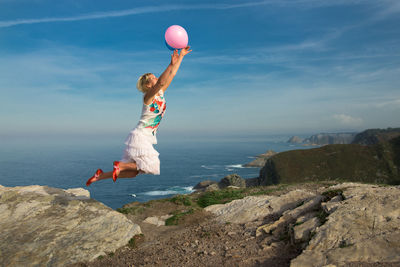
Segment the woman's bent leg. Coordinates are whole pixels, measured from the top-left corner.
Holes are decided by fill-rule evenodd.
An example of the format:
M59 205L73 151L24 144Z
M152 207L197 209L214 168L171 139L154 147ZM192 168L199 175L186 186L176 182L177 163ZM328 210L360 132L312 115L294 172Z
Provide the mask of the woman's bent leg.
M119 172L118 178L132 178L136 177L139 173L139 171L137 170L124 170ZM113 172L111 170L110 172L106 172L100 175L98 179L99 180L108 179L112 178L112 176Z

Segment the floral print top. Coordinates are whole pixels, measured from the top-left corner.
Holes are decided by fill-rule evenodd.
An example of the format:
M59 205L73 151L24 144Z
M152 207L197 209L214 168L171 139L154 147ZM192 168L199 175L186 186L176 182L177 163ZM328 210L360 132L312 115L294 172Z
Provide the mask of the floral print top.
M161 89L159 92L154 98L151 104L147 105L143 103L142 115L137 128L144 128L150 130L153 135L157 134L156 133L162 118L164 116L166 108L166 103L163 92Z

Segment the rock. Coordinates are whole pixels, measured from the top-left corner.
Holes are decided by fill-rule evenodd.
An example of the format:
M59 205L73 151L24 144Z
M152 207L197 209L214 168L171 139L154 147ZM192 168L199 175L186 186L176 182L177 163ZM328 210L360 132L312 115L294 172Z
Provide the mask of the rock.
M347 183L332 187L331 189L342 189L345 200L341 201L337 209L330 214L327 221L321 226L316 229L315 234L304 251L296 258L291 261L291 267L308 266L321 266L330 265L343 266L347 263L354 262L359 262L368 264L377 263L400 263L400 187L381 187L374 185Z
M206 180L207 181L202 181L197 184L197 185L193 187L194 190L201 191L205 191L207 187L208 187L213 184L217 184L217 182L216 181Z
M294 238L295 242L299 243L300 242L307 242L310 238L310 233L316 229L316 227L320 226L320 224L321 224L319 219L314 217L308 220L301 224L294 227Z
M297 136L293 136L287 141L287 143L296 144L304 142L302 141L304 140Z
M285 230L287 225L294 222L297 218L306 213L314 210L319 207L323 197L319 195L317 196L294 209L290 209L284 212L280 219L272 223L261 226L257 228L256 232L256 236L260 236L263 232L267 234L271 233L277 229L275 235L278 235Z
M206 192L219 190L220 188L217 183L213 184L212 184L207 187L206 188L205 190Z
M294 190L280 196L270 196L266 195L260 196L250 196L224 204L211 205L205 208L205 210L216 215L216 220L220 222L245 223L259 219L262 219L268 215L280 215L285 211L296 207L300 203L309 199L315 196L315 194L304 190Z
M91 199L88 191L83 189L72 189L66 190L44 186L33 185L22 187L6 187L0 186L0 266L64 266L75 263L95 259L99 256L114 251L118 248L126 245L133 236L141 233L140 227L129 220L123 215L95 200Z
M297 224L301 224L310 219L317 216L317 212L309 212L311 213L306 213L306 214L297 218L296 223Z
M225 188L229 186L236 186L242 188L246 187L246 181L238 175L236 174L231 174L221 179L221 180L218 184L220 188Z
M336 210L340 205L340 201L343 199L341 195L337 195L329 201L321 204L322 208L326 213L330 214Z
M171 215L163 215L165 216L156 217L158 216L151 217L147 217L144 221L144 222L158 226L165 226L165 221L169 218L173 216Z
M263 167L268 158L269 158L277 154L278 153L272 150L268 150L266 153L256 156L256 159L249 163L245 164L244 163L244 167Z

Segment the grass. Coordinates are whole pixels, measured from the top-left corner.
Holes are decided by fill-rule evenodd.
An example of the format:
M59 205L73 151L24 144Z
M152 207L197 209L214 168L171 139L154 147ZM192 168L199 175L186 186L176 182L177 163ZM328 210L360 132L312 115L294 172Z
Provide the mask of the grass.
M326 197L329 200L338 195L342 195L343 194L343 190L341 189L335 189L333 190L329 190L322 193L322 195Z
M272 186L272 189L271 186L267 188L263 187L257 187L251 188L246 189L247 195L252 196L263 195L267 195L271 193L283 190L287 188L288 184L281 184L277 186Z
M245 197L244 190L244 189L235 190L229 189L223 189L225 190L212 191L203 193L197 200L197 204L201 207L204 208L211 205L218 204L224 204L233 200L238 199Z
M185 206L192 206L193 204L191 198L187 195L177 195L168 200L171 202L179 205L181 204Z
M181 212L177 211L174 215L166 220L165 223L166 226L176 225L178 224L180 219L187 215L192 214L194 213L194 209L192 208L186 211Z
M139 206L137 207L120 208L117 208L116 212L117 211L124 214L135 214L140 213L144 211L144 208Z
M144 237L144 235L143 234L139 234L134 236L129 240L128 245L131 248L136 248L140 242L141 241L143 241Z

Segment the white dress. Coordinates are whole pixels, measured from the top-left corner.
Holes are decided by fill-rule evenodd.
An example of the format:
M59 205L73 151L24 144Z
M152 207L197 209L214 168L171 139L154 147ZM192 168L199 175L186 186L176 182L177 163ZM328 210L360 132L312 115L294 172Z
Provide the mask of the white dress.
M145 173L159 175L160 173L160 168L159 153L154 149L153 144L157 144L156 133L162 118L164 115L166 107L166 103L163 92L161 89L149 105L143 104L141 117L138 124L129 134L125 141L126 146L123 155L122 162L128 163L129 162L135 162L139 170Z

